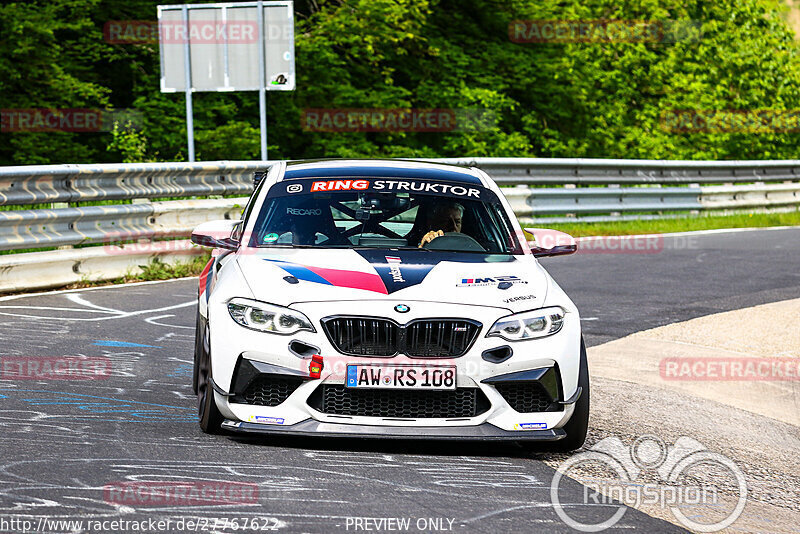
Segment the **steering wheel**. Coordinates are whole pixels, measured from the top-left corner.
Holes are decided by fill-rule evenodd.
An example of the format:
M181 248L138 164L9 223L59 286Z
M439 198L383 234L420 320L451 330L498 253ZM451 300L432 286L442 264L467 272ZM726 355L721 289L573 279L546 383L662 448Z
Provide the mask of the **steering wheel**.
M447 232L442 236L436 237L421 248L429 250L467 251L468 252L486 252L486 249L470 236L459 232Z

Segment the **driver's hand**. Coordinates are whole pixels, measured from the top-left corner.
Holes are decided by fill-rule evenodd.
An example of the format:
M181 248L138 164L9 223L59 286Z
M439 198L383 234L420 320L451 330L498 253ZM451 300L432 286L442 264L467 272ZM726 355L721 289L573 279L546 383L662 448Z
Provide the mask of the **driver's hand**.
M424 235L418 247L421 248L426 244L432 242L436 238L444 235L444 233L441 229L437 231L430 231Z

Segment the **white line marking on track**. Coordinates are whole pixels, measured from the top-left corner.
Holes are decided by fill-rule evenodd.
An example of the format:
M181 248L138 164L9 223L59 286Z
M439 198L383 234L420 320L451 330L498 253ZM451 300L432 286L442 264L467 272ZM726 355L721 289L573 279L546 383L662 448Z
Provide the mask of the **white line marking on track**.
M157 316L153 317L147 318L144 321L150 324L166 327L172 328L189 329L194 329L195 327L184 326L178 325L173 325L156 322L157 319L167 318L170 317L174 317L174 314L166 314Z
M0 315L46 320L71 321L103 321L117 319L127 318L140 315L165 311L196 305L196 300L183 303L160 308L129 312L125 312L115 315L105 317L85 318L72 318L50 317L46 317L22 314L4 312L1 310L7 307L0 305Z
M124 311L100 306L89 301L83 298L79 293L65 295L66 298L74 303L106 312L113 313L125 313Z
M0 309L13 309L44 310L67 311L89 312L92 313L112 313L110 312L92 309L78 308L57 307L45 306L36 306L14 305L2 305Z
M156 284L170 283L188 280L197 280L198 276L193 276L166 280L161 280L129 283L104 286L100 286L88 288L70 289L55 290L43 292L35 292L10 295L0 297L0 301L12 300L27 297L34 297L50 295L76 293L83 292L105 290L130 287L141 286Z

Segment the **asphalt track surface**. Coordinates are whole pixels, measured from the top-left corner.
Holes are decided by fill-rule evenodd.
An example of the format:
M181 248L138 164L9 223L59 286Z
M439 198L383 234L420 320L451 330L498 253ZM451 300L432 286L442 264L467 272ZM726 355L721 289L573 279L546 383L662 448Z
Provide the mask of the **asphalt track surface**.
M110 365L110 375L98 380L0 380L0 531L82 532L264 532L274 528L287 532L364 532L380 525L355 522L357 518L409 518L411 531L494 532L572 532L551 507L550 486L554 470L542 462L549 454L527 452L513 444L360 441L303 438L261 439L203 435L195 422L195 399L190 389L196 280L179 281L20 297L0 301L0 357L9 358L72 356ZM596 253L544 260L546 267L574 299L582 313L589 346L652 327L712 313L800 296L800 229L667 237L657 254ZM245 491L229 494L234 503L152 502L123 489L123 482L214 484ZM598 522L613 515L616 505L583 504L583 487L573 482L560 495L571 517ZM611 531L681 532L676 526L630 508ZM142 526L87 523L115 520L172 522ZM83 525L55 525L56 520L84 521Z

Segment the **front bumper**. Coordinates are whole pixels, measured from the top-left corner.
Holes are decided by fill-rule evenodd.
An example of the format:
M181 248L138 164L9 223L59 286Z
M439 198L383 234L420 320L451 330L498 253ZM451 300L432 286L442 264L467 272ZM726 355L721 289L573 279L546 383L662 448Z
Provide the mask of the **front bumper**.
M451 359L410 358L404 355L385 358L340 355L317 324L318 317L311 318L318 331L281 336L244 329L229 318L226 308L220 307L212 318L211 352L217 404L225 419L242 424L232 429L242 432L260 432L270 434L326 434L342 436L454 439L558 440L563 426L572 415L578 389L577 380L580 349L580 322L576 312L569 314L560 333L546 338L519 342L507 342L499 338L485 337L485 329L497 319L498 312L493 308L469 307L469 317L485 326L466 355ZM467 416L443 414L436 416L357 414L322 409L313 395L318 388L326 386L344 387L346 366L352 364L418 365L423 364L456 366L456 389L477 389L490 406ZM549 409L515 409L498 387L498 379L505 381L514 376L526 380L540 380L550 393L555 406ZM289 382L297 381L290 393L279 398L273 403L255 404L246 401L243 394L251 378L263 373L281 375ZM455 317L464 312L463 306L428 303L425 307L412 303L413 308L420 311L420 317ZM309 380L309 355L291 348L296 343L306 344L323 356L325 366L319 379ZM391 302L359 302L359 311L374 317L392 316ZM487 353L507 345L514 350L507 357L487 358ZM557 381L547 381L545 376L528 376L547 368L556 370ZM242 376L237 364L246 359L257 369ZM317 311L318 316L329 316L335 311L327 306ZM409 315L408 321L418 319Z
M448 440L509 441L536 441L549 442L559 440L567 436L562 429L555 429L520 432L503 430L488 423L472 426L444 427L399 427L330 423L308 420L288 426L281 426L226 420L222 425L222 429L245 434L259 434L293 436L304 436L368 438L382 439L389 438L397 439Z

